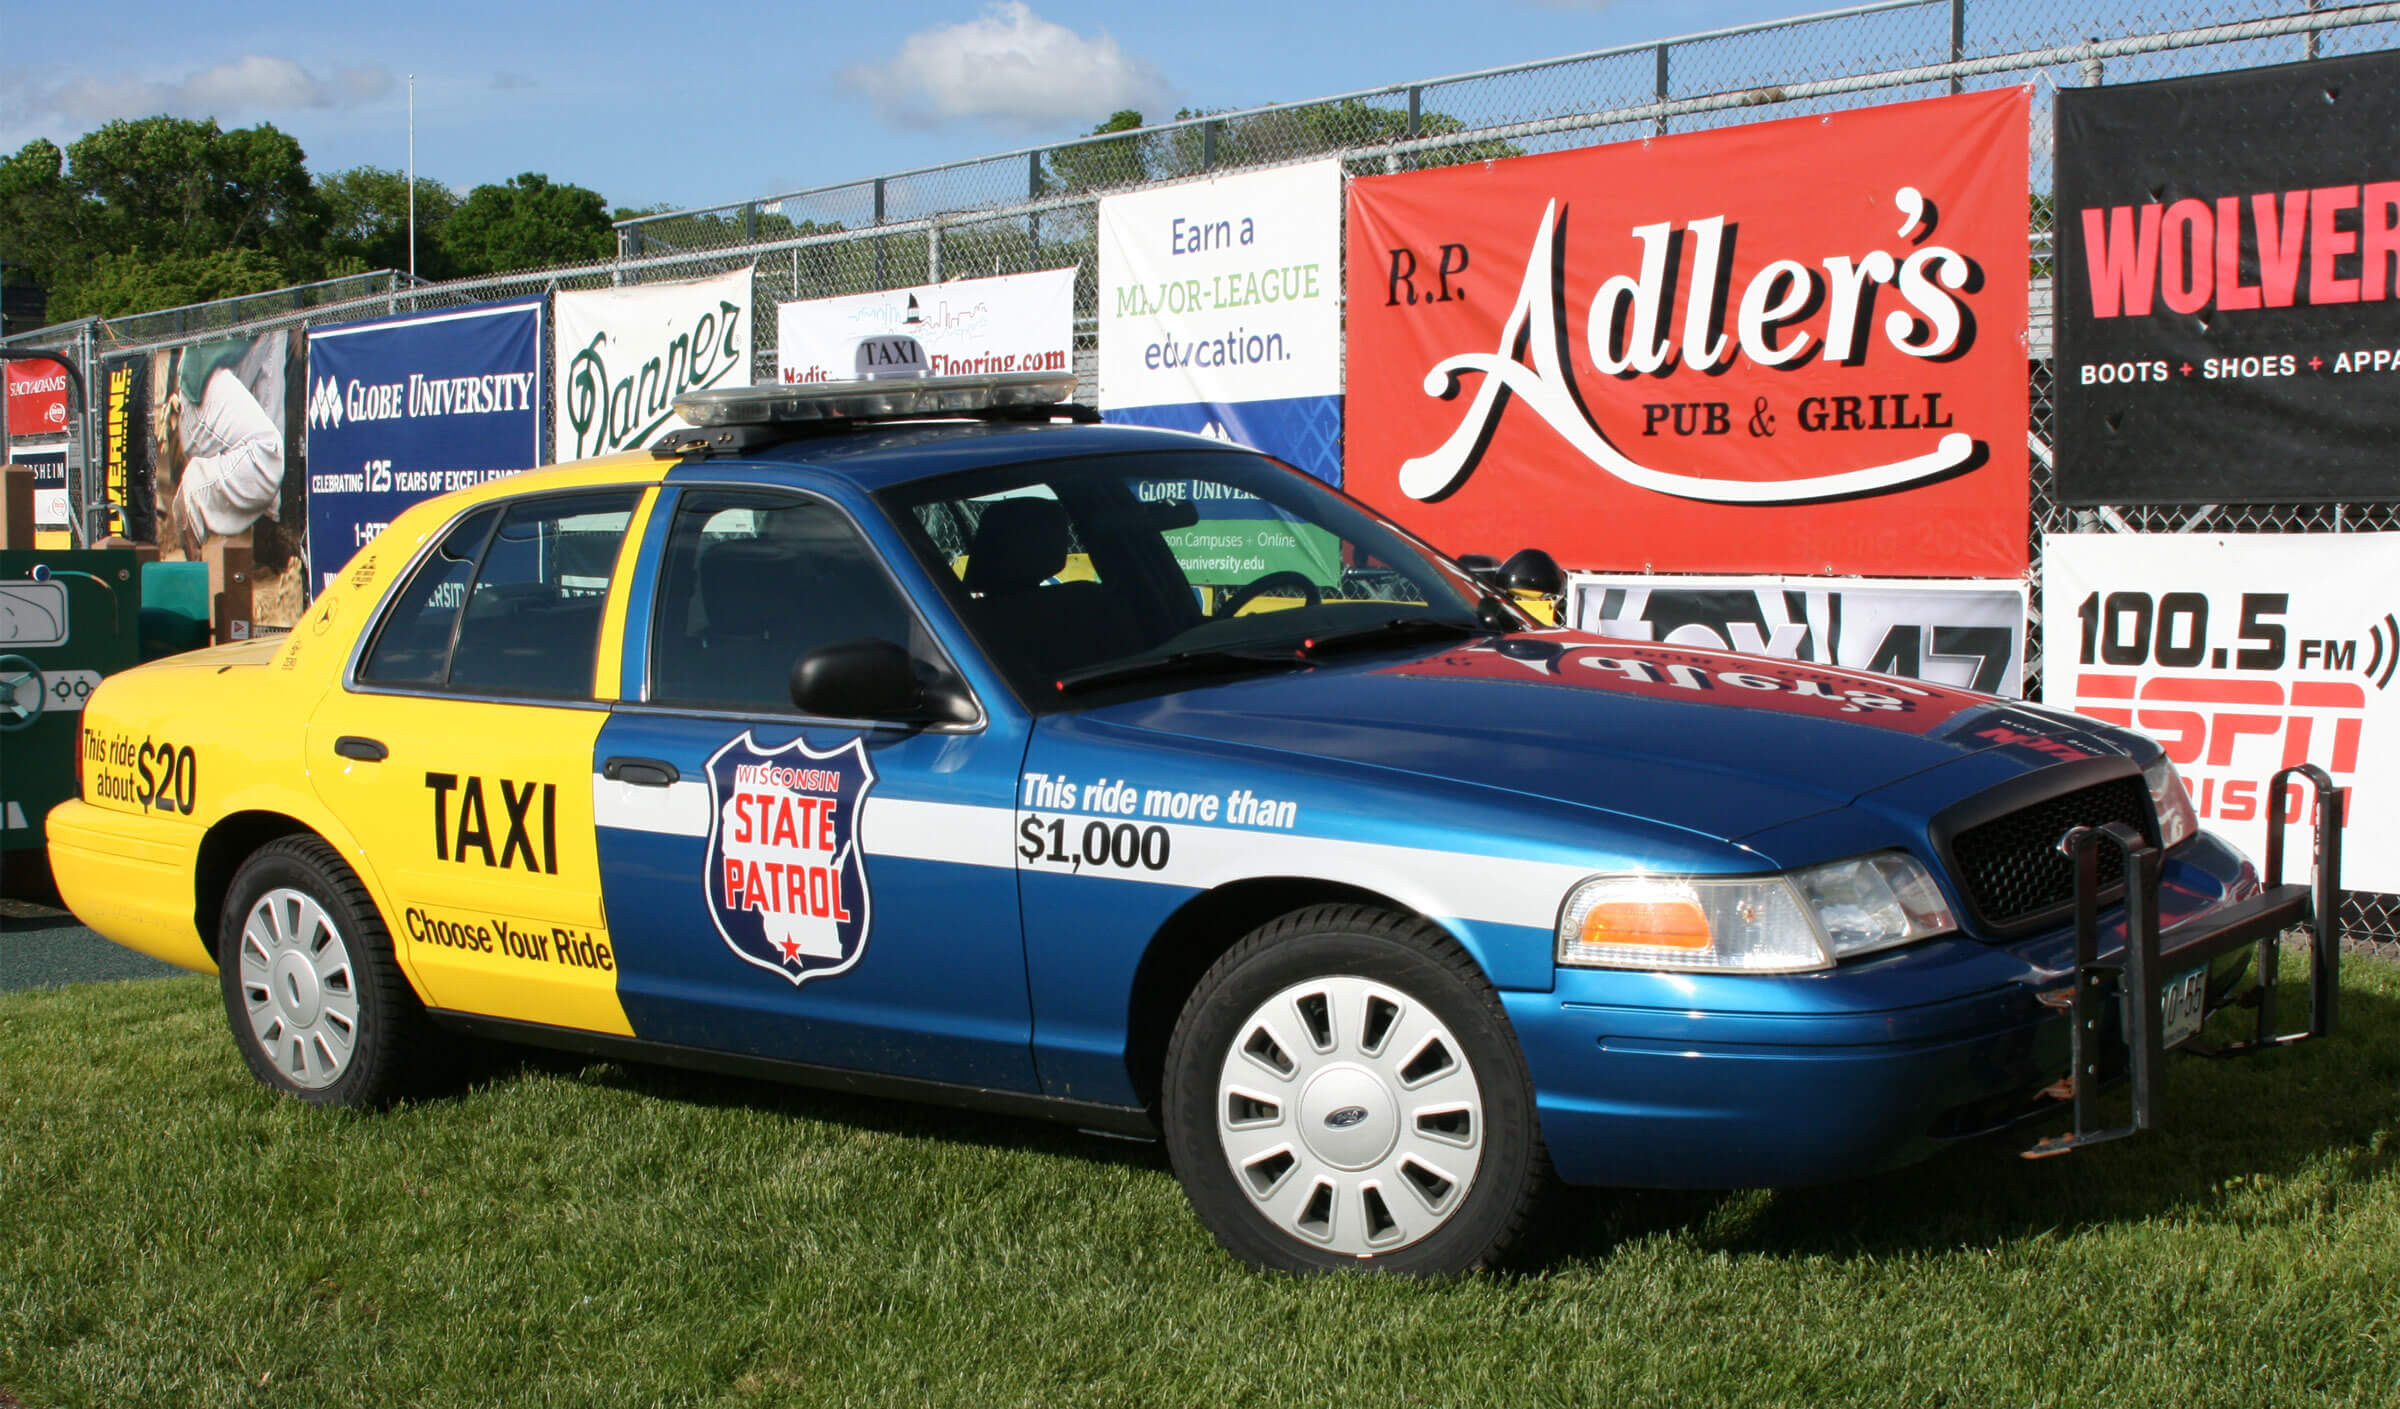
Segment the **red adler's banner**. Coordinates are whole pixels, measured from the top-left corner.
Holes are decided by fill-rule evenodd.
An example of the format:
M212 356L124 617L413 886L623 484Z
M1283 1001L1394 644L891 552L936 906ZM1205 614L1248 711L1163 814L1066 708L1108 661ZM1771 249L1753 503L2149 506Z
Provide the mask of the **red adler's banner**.
M1346 488L1453 552L1544 547L1571 568L2009 578L2027 565L2027 90L2010 89L1352 182L1349 197Z

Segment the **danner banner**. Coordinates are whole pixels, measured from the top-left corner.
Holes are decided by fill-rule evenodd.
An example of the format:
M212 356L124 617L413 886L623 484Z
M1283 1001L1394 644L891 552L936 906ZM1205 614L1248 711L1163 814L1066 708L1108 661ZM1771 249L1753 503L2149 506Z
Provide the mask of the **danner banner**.
M752 266L713 279L556 294L554 299L556 416L551 453L560 462L647 445L664 432L687 425L671 409L675 397L701 388L752 384Z
M1349 188L1346 487L1453 552L1544 547L1572 568L2007 577L2027 560L2027 92L2009 89L1356 181Z
M2387 51L2152 83L2059 89L2057 111L2058 338L2056 368L2058 498L2069 504L2194 504L2349 501L2400 498L2400 187L2400 158L2391 139L2400 118L2400 55Z

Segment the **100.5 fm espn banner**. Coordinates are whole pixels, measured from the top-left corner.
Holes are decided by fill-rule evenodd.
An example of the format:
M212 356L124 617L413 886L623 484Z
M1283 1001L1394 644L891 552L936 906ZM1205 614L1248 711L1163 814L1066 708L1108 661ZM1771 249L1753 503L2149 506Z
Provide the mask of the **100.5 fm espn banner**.
M2400 218L2400 53L2383 52L2152 83L2060 89L2057 100L2058 339L2056 372L2058 497L2070 505L2349 501L2400 498Z
M2350 890L2400 891L2400 604L2400 533L2337 535L2044 535L2043 543L2044 699L2052 705L2142 730L2161 741L2187 781L2202 822L2263 861L2269 778L2284 765L2306 761L2325 767L2345 796L2343 883ZM2295 812L2307 821L2306 789L2294 785ZM2305 858L2306 835L2293 831L2286 839Z
M2028 375L2025 347L2028 93L2010 89L1355 181L1349 190L1346 488L1455 552L1544 547L1573 568L2008 577L2026 565Z

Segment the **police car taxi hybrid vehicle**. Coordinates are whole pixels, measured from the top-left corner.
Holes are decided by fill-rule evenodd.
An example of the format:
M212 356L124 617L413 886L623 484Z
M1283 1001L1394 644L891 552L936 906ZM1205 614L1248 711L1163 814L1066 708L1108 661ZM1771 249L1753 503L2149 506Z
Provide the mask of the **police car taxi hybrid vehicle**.
M289 635L179 655L111 677L85 707L81 795L49 815L53 870L73 911L116 942L221 978L232 1033L259 1080L314 1103L372 1105L411 1088L459 1032L1158 1133L1200 1217L1229 1251L1260 1267L1461 1271L1508 1246L1543 1183L1734 1187L1830 1181L1896 1165L2075 1098L2069 1146L2102 1137L2098 1086L2132 1067L2136 1124L2147 1124L2158 1055L2224 1002L2258 941L2317 917L2318 1031L2332 1018L2329 908L2200 830L2172 763L2138 734L2009 700L1847 670L1607 639L1536 625L1497 588L1322 484L1251 451L1171 432L1093 424L1060 377L706 392L683 403L695 426L646 451L527 473L414 506L356 556Z

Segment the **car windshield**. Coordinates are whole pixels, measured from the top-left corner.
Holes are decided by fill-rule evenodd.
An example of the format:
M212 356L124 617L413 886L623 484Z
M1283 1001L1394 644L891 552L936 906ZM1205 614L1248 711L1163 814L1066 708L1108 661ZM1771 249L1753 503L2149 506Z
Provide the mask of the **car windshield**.
M1518 624L1465 574L1387 522L1309 477L1254 453L1207 450L1096 457L972 471L894 487L880 496L952 593L961 616L1021 696L1037 710L1073 707L1096 695L1189 683L1191 678L1296 668L1329 652L1484 633Z

